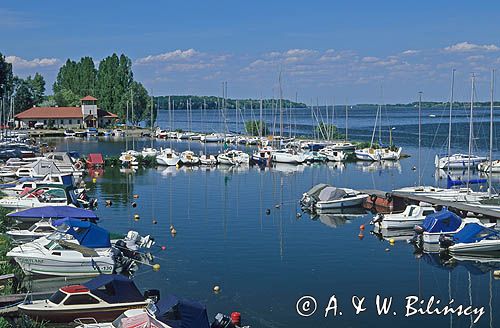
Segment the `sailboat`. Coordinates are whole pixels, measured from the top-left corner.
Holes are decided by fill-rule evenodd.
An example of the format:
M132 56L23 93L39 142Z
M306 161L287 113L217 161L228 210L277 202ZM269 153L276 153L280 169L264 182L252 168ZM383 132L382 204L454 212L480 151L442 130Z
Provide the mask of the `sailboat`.
M195 155L195 154L190 148L191 143L188 143L188 150L185 151L180 154L180 162L184 165L197 165L201 162L200 161L199 157ZM191 132L191 101L190 98L187 102L187 107L188 119L189 129ZM186 135L190 134L188 138L190 138L195 134L190 132L189 133L185 133L182 135Z
M500 173L500 160L493 161L493 138L494 140L493 131L493 123L494 117L493 113L494 101L494 88L495 70L492 70L491 79L491 87L490 116L490 142L489 161L478 164L478 171L489 173L490 189L491 191L491 173Z
M377 122L380 121L381 122L382 107L380 104L377 109L374 127L370 144L370 147L362 149L355 150L355 155L358 160L369 161L395 160L399 160L401 155L402 148L387 147L383 147L375 149L373 146L374 142L375 133L377 126ZM381 123L379 129L379 136L381 133ZM381 140L378 141L381 143Z
M200 162L202 165L206 165L210 166L218 164L217 163L217 158L213 155L207 153L207 149L206 140L207 135L202 135L200 139L200 141L204 142L204 152L200 152L200 157L199 155ZM206 106L206 102L205 99L203 105L202 109L203 121L205 121Z
M157 155L157 151L153 146L153 135L154 137L153 126L154 122L153 121L153 116L154 104L153 97L151 97L151 115L150 119L151 125L150 127L151 131L150 137L151 143L150 147L144 147L141 153L142 157L154 157ZM158 103L158 107L159 109L159 105Z

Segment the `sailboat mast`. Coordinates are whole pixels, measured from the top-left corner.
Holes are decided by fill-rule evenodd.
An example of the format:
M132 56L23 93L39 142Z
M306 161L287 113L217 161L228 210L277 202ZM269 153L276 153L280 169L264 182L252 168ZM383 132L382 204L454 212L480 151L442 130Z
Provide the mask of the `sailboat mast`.
M260 103L260 110L259 133L259 137L262 137L263 135L263 116L262 118L263 112L263 103L262 98L261 96Z
M345 140L347 143L348 139L348 106L347 101L346 99L345 112Z
M469 188L470 174L470 159L472 152L473 130L473 107L475 87L475 76L473 72L471 80L472 87L471 85L471 97L470 110L469 131L469 137L468 156L468 160L467 179L467 188Z
M493 147L493 120L494 92L495 69L492 69L491 76L490 97L491 95L490 104L490 140L489 161L489 170L488 189L488 193L490 199L492 195L492 159L493 153L492 155Z
M454 81L455 69L452 69L451 90L450 102L449 113L449 119L448 140L448 158L447 173L449 176L450 172L450 167L449 162L451 154L451 143L452 123L452 111L454 99Z
M280 70L279 77L279 87L280 97L279 101L280 123L280 139L282 138L283 134L283 117L282 98L282 93L281 76L281 72Z
M419 96L418 115L418 185L421 186L421 106L422 96L422 92L419 92Z

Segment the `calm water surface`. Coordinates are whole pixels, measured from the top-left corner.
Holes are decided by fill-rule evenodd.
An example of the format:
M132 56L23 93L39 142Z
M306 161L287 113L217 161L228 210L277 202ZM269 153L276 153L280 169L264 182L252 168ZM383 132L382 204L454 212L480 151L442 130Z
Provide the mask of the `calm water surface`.
M417 184L419 171L411 168L418 164L415 134L417 130L414 112L396 111L390 115L395 128L394 139L412 157L399 162L382 164L358 163L294 166L282 165L270 169L248 168L174 168L140 169L134 173L125 173L116 168L108 168L94 183L88 179L91 192L103 205L105 200L114 200L111 207L100 206L97 211L102 219L102 226L116 232L125 232L130 229L155 236L158 245L165 245L167 250L154 252L162 270L157 273L146 267L141 268L134 279L141 288L159 288L163 294L171 293L206 303L211 318L217 312L241 311L244 323L257 327L381 327L389 325L412 327L430 326L435 327L496 327L500 321L498 311L500 283L491 278L495 263L455 262L443 265L439 257L421 254L403 240L392 246L385 240L371 234L368 224L372 215L325 215L318 218L298 217L298 201L302 193L318 182L359 189L377 188L385 190ZM484 306L485 314L474 326L470 317L430 316L404 317L404 298L409 295L419 296L426 300L433 295L446 304L451 296L456 304ZM447 126L439 126L439 121L446 122L446 118L426 116L424 146L422 153L422 182L428 184L443 184L433 166L434 155L444 149ZM85 154L93 151L114 156L125 149L125 140L110 140L50 139L61 150L71 149ZM352 114L353 138L362 139L371 136L374 111ZM318 311L310 317L304 318L296 313L296 302L302 295L313 295L318 302ZM375 295L394 298L390 314L377 316L375 305ZM487 153L487 121L478 125L477 152ZM336 295L342 316L324 318L324 309L332 295ZM208 131L218 125L215 112L210 119L205 118L192 125L193 129ZM353 295L364 296L366 311L356 316L350 302ZM173 147L179 150L190 148L196 151L204 149L204 145L198 143L174 142ZM469 131L462 129L462 135L454 139L455 150L466 151L467 145L458 141ZM149 139L133 140L136 150L149 145ZM182 118L185 112L175 112L179 128L185 128ZM367 224L363 240L358 238L360 224ZM169 118L163 112L158 120L165 128ZM209 145L208 152L220 152L220 145ZM171 224L177 229L177 235L174 239L168 231ZM169 141L155 141L155 147L171 145ZM221 285L221 293L212 293L213 285ZM296 114L296 120L306 122L306 118ZM138 221L132 220L135 213L142 218ZM468 117L461 117L462 123L464 127ZM127 142L130 149L133 142L130 138ZM132 207L134 200L138 206Z

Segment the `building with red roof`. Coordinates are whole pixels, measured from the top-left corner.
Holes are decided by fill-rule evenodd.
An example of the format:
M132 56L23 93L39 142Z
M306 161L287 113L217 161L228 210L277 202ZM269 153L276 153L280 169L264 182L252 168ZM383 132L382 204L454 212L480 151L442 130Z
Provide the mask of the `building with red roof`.
M81 107L33 107L15 115L16 127L33 127L37 126L61 128L76 128L103 127L112 125L118 117L117 115L98 108L97 105L97 99L89 95L81 99Z

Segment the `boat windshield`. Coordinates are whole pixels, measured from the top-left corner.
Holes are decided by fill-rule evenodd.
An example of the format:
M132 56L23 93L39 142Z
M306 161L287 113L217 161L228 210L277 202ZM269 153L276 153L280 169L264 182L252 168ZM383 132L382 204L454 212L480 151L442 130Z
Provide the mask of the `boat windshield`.
M67 294L64 293L59 290L57 292L52 295L49 299L49 301L55 304L60 304L65 298Z

